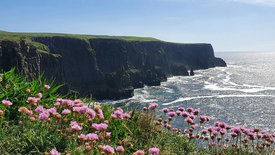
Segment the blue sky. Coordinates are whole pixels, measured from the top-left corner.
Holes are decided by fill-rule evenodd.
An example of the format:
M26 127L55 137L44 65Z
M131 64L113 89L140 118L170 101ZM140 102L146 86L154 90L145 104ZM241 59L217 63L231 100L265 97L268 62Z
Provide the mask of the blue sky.
M152 37L167 41L187 43L211 43L216 51L275 51L275 0L0 0L0 30L15 32L47 32L66 33L83 34L133 36L143 36Z

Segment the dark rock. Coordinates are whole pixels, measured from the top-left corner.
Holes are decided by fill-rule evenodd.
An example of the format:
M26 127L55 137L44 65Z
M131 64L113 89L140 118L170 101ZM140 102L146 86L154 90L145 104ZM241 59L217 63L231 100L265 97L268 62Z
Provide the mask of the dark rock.
M167 80L167 76L174 75L188 75L187 68L200 69L206 69L210 67L221 66L226 66L226 64L221 58L215 58L212 46L209 44L177 44L158 41L149 41L145 42L139 41L128 41L116 39L91 39L87 40L57 36L52 37L40 37L32 38L33 41L46 45L46 52L41 52L32 45L28 44L24 41L18 43L14 41L0 41L0 69L7 71L16 66L17 72L21 72L30 79L36 78L44 72L44 78L49 79L54 78L58 84L65 84L62 91L65 93L75 89L83 97L93 96L94 99L116 99L127 98L133 96L134 88L139 88L145 85L151 86L158 85L162 82Z
M192 67L190 70L190 76L194 76L194 72Z

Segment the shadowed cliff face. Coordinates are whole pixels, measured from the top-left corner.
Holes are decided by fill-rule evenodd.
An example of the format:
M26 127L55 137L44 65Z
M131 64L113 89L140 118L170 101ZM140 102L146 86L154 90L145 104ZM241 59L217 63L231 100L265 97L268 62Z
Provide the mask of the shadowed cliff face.
M168 75L188 75L187 69L204 69L217 66L226 66L225 62L221 59L215 58L212 46L209 44L176 44L157 41L144 42L138 41L128 41L116 39L90 39L88 40L56 36L57 37L40 37L32 38L32 40L43 44L48 47L48 52L40 53L34 46L26 44L23 40L19 43L11 41L4 41L0 42L0 69L5 71L9 70L13 67L17 67L17 71L23 73L29 78L36 78L43 73L45 78L49 79L54 78L58 84L66 83L63 91L76 90L84 97L88 96L92 93L94 98L99 99L115 99L126 98L132 96L134 88L142 87L144 84L151 85L157 85L166 80Z

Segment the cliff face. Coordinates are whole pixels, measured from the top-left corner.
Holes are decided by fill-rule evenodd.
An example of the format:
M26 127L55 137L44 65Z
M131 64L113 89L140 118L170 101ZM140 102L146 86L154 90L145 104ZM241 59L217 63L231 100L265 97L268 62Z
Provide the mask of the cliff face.
M212 46L209 44L178 44L155 41L128 41L120 39L104 39L100 38L86 39L81 39L69 37L55 36L51 37L35 37L31 38L33 41L41 43L47 46L47 52L41 52L35 47L23 41L18 42L12 41L0 41L0 69L5 71L9 70L13 67L16 67L18 72L22 72L29 78L35 78L44 73L44 77L48 79L54 78L58 84L66 83L63 91L76 90L83 96L88 96L92 93L94 98L99 99L113 99L126 98L132 96L134 88L142 87L144 84L151 85L157 85L166 80L167 75L188 75L187 69L204 69L217 66L226 66L225 62L221 59L215 58Z

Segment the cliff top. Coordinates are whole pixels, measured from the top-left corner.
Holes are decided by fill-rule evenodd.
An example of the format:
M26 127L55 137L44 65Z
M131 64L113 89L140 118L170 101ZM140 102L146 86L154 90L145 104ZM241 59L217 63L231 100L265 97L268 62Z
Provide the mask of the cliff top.
M7 40L14 41L18 42L22 40L26 41L26 43L33 45L41 52L47 52L47 48L45 45L38 42L33 41L32 37L33 38L42 37L61 37L70 38L81 39L87 41L91 39L112 39L128 41L149 42L160 42L176 44L187 44L185 43L176 43L168 42L160 40L150 37L146 37L126 36L117 36L97 35L91 35L77 34L73 34L53 33L20 33L8 32L0 30L0 41ZM204 43L187 43L190 44L206 44Z

